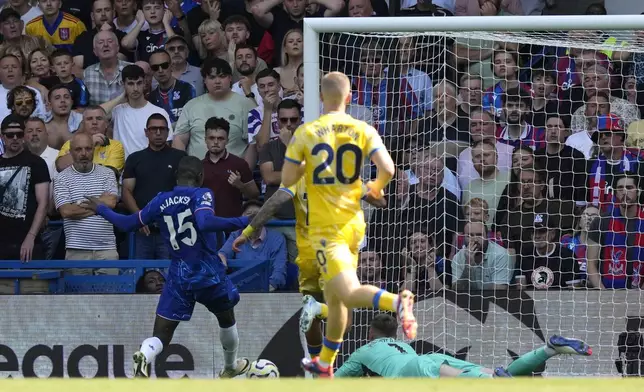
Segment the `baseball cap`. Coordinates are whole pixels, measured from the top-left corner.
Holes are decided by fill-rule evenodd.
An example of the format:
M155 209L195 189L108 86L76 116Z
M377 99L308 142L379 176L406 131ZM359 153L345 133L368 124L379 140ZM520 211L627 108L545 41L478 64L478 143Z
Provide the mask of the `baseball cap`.
M5 23L8 19L13 18L20 20L21 18L20 14L16 11L15 10L8 7L7 7L0 11L0 23Z
M605 132L621 133L625 136L626 134L624 121L616 115L611 113L607 115L601 115L597 117L597 131L592 135L592 139L596 144L600 133Z
M543 213L536 213L534 217L534 220L533 225L535 230L540 229L546 229L550 228L549 223L549 218L547 214Z
M179 41L183 43L188 46L188 42L180 35L174 35L167 40L165 44L166 45L170 43L175 41Z
M0 124L0 128L3 132L8 129L13 128L18 128L22 130L26 129L25 128L24 120L22 117L15 114L10 114L2 120L2 123Z

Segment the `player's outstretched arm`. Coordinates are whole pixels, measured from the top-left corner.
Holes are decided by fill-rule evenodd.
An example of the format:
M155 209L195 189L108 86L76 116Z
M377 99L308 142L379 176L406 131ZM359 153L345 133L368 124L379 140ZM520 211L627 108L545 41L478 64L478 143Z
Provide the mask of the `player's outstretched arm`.
M99 204L95 210L97 214L101 216L106 220L122 231L128 232L133 231L143 226L138 213L127 215L120 214L115 212L107 206L103 204Z
M226 231L240 229L248 225L249 217L225 218L215 216L213 210L209 208L200 208L195 211L195 218L199 230L207 232Z
M363 367L360 361L356 357L355 353L350 356L336 372L334 372L334 377L342 377L346 378L355 377L360 377L364 376Z
M240 252L240 247L247 241L252 234L263 228L268 221L273 218L275 214L284 203L291 201L294 195L290 189L282 187L276 192L266 201L250 223L238 237L234 241L231 248L236 252Z

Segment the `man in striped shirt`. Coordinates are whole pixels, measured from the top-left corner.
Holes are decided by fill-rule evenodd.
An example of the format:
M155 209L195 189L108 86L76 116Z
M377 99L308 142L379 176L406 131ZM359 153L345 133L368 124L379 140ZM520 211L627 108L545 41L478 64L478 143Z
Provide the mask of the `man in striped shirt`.
M93 163L94 149L94 144L91 137L85 133L75 133L70 142L70 151L73 161L72 165L58 174L54 181L54 199L56 207L64 219L64 227L66 243L66 260L118 260L119 256L117 252L113 226L93 211L84 208L80 206L87 196L99 197L102 202L111 208L115 206L118 199L118 191L115 173L112 169ZM118 274L118 269L101 269L94 271L87 269L71 269L71 274Z

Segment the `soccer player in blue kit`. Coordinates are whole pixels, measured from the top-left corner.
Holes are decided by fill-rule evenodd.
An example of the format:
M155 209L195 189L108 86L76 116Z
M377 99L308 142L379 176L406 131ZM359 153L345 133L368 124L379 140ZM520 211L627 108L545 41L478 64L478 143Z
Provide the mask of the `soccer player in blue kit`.
M170 342L179 323L190 320L196 302L203 304L218 320L220 331L219 335L224 353L224 368L220 373L221 378L231 378L246 372L250 366L249 359L236 359L239 340L233 308L240 300L239 292L226 275L226 267L217 254L223 238L223 231L241 229L249 224L249 217L223 218L214 215L215 201L210 190L201 187L203 180L203 168L201 160L190 155L181 159L177 169L177 185L172 191L160 193L136 214L124 215L116 213L93 197L87 197L83 206L94 211L123 231L132 231L146 225L157 223L165 240L169 246L172 262L169 268L165 286L159 299L153 331L153 337L144 340L139 351L134 354L134 376L149 377L151 363Z

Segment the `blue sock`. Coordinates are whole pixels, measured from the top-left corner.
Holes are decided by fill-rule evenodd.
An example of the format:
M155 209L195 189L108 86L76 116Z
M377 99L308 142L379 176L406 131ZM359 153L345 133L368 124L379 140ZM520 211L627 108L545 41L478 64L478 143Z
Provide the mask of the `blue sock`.
M322 348L322 345L308 345L307 343L307 346L308 352L311 357L312 358L318 356L319 356L320 352Z

